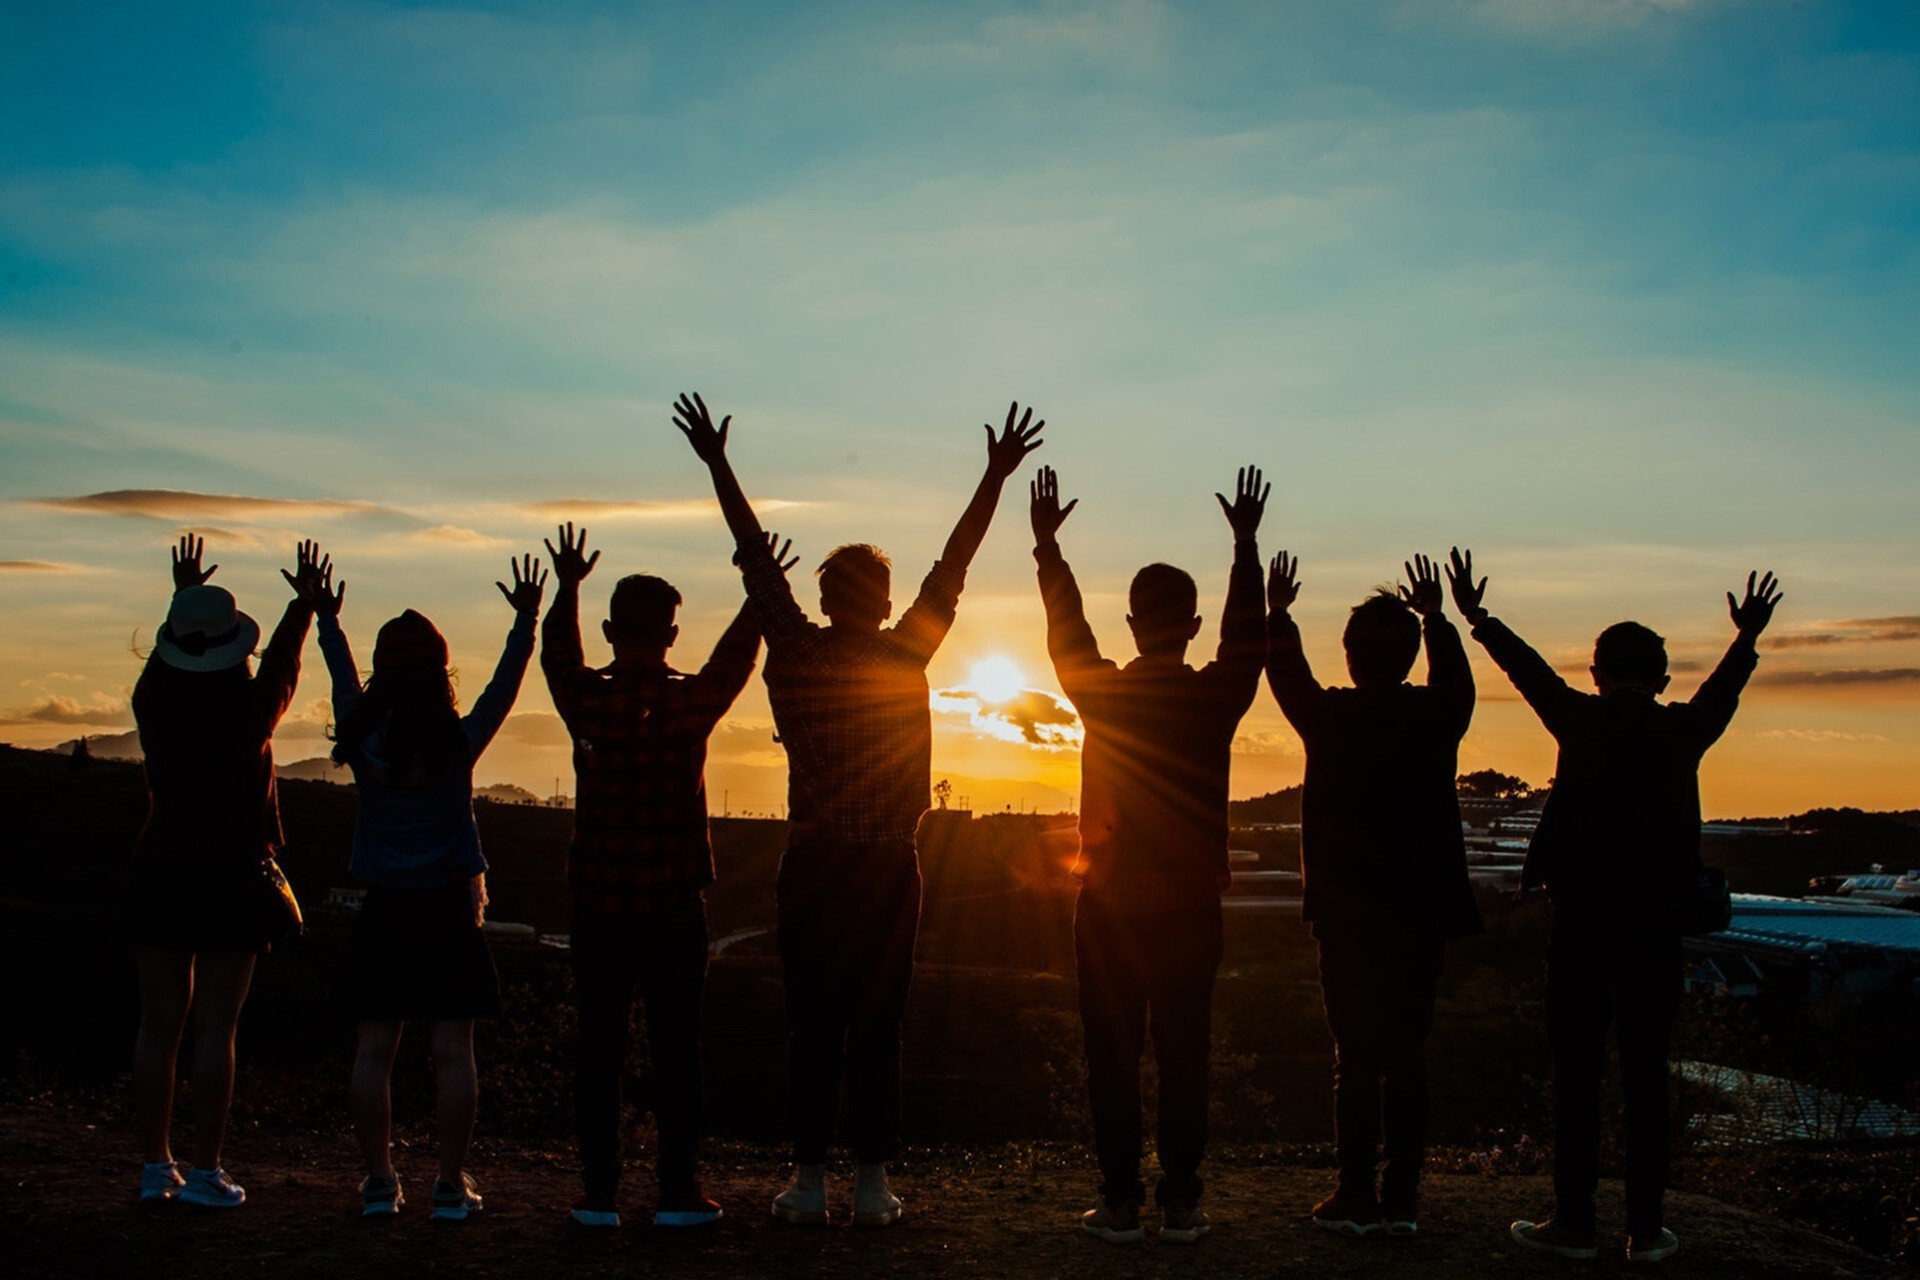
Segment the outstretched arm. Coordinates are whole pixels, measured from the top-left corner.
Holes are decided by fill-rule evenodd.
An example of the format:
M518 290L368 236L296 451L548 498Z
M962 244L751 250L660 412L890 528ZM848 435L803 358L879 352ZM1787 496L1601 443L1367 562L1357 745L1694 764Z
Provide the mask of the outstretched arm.
M986 468L973 496L948 539L941 557L942 564L963 572L969 567L992 521L1005 481L1015 473L1026 456L1043 443L1038 437L1046 422L1032 422L1033 410L1029 406L1022 415L1018 403L1010 404L1005 426L997 438L991 425L985 425L988 455Z
M513 587L495 582L516 614L495 673L461 724L468 740L470 760L476 761L498 731L513 706L533 651L535 624L548 576L535 558L528 554L517 560L511 560Z
M572 681L586 668L579 622L579 585L598 562L600 551L586 555L587 530L583 527L576 533L570 521L557 529L561 544L556 548L551 540L545 542L557 582L555 599L541 627L540 663L557 711L565 719L572 711Z
M1698 717L1701 750L1712 744L1726 729L1736 711L1740 694L1758 663L1757 640L1770 622L1775 607L1783 597L1771 572L1763 576L1749 572L1744 599L1737 602L1732 592L1727 593L1728 611L1736 627L1736 637L1718 665L1698 689L1688 704Z
M771 647L802 643L813 629L795 599L782 566L739 484L725 452L730 428L730 414L716 428L702 398L696 393L690 397L683 394L675 404L675 423L708 468L722 512L736 545L734 563L741 569L749 604L753 608L759 631Z
M684 435L698 457L707 466L723 516L738 548L747 549L759 545L763 538L763 530L736 477L726 453L732 415L727 415L716 428L699 392L689 396L683 393L674 404L674 424Z
M1289 612L1300 591L1298 559L1282 549L1271 564L1267 587L1268 601L1266 670L1269 686L1288 721L1303 738L1307 737L1324 690L1311 671L1297 624Z
M1030 487L1030 514L1035 540L1034 550L1048 626L1048 648L1064 693L1084 710L1083 699L1096 692L1100 678L1116 669L1116 664L1102 656L1085 616L1083 600L1071 569L1063 559L1057 540L1057 531L1077 504L1076 498L1064 507L1060 506L1057 477L1052 468L1043 466Z
M1010 409L1004 431L998 438L987 425L988 457L986 470L969 504L950 535L941 557L925 578L914 602L902 615L892 631L905 648L925 661L930 660L952 625L967 570L991 522L1004 484L1026 454L1039 446L1038 434L1045 422L1033 422L1030 407L1016 424L1017 402Z
M1266 656L1267 641L1261 594L1261 569L1256 535L1272 485L1264 482L1259 467L1246 467L1238 470L1235 500L1230 504L1222 493L1216 495L1234 535L1234 558L1222 620L1215 667L1243 680L1249 704L1256 691L1259 675Z
M1444 599L1439 568L1425 555L1416 555L1404 564L1410 585L1400 588L1401 597L1421 617L1428 663L1427 688L1439 697L1456 737L1464 735L1470 723L1476 693L1470 667L1460 636L1444 615Z
M1491 614L1482 604L1488 579L1474 583L1471 553L1453 548L1446 574L1458 608L1472 626L1472 635L1502 669L1526 702L1533 708L1549 732L1557 736L1569 712L1581 702L1583 696L1572 689L1544 658Z
M331 562L316 543L309 540L298 543L295 572L281 571L295 594L262 654L252 687L255 713L261 718L263 730L270 735L290 706L299 680L302 649L315 612L337 613L344 594L344 582L336 595L331 588ZM191 569L198 570L199 549L195 547ZM199 575L202 582L214 571L209 569ZM176 565L176 583L185 566Z

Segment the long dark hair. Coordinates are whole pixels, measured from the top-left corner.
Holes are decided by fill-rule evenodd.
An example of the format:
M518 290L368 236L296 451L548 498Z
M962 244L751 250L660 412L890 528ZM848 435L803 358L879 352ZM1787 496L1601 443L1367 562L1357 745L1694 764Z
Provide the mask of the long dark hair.
M394 781L431 781L470 767L469 749L458 714L451 675L444 670L378 674L369 679L363 693L334 732L335 744L330 757L338 764L364 762L366 741L376 730L382 734L381 753Z

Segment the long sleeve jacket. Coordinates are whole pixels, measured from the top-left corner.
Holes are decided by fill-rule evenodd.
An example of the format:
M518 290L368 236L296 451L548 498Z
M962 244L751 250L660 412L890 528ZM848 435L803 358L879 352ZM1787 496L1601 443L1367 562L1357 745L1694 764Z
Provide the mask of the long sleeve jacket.
M1428 683L1356 688L1324 687L1316 680L1305 657L1298 628L1288 613L1276 611L1269 619L1268 682L1282 710L1304 743L1307 755L1302 802L1303 918L1319 927L1410 926L1443 938L1475 933L1482 927L1467 875L1456 784L1458 745L1471 720L1476 693L1463 645L1454 626L1437 613L1423 622Z
M1575 690L1535 651L1496 618L1487 617L1472 631L1557 741L1559 752L1553 788L1529 849L1522 877L1523 888L1546 887L1558 906L1606 911L1665 901L1668 889L1700 866L1701 813L1697 772L1704 753L1727 728L1758 659L1751 637L1737 636L1717 667L1688 702L1661 703L1650 693L1625 689L1605 696Z
M1215 659L1198 670L1183 662L1141 657L1123 667L1100 653L1074 575L1055 545L1035 549L1039 579L1048 619L1048 643L1058 679L1084 724L1079 869L1088 890L1129 911L1188 905L1216 899L1228 882L1228 801L1231 748L1238 725L1257 693L1265 646L1260 562L1254 542L1237 543Z
M759 646L759 632L743 606L698 673L684 674L662 663L621 662L597 669L586 666L580 636L577 589L562 587L544 623L541 662L553 700L571 738L576 779L574 826L567 862L567 881L577 900L599 910L638 915L701 893L714 879L704 775L709 736L750 679Z
M381 753L382 733L378 728L365 739L352 764L359 800L350 873L370 883L396 888L433 888L483 873L487 868L472 810L472 769L503 724L514 703L533 651L534 621L530 613L518 613L515 618L493 676L460 723L468 748L467 765L432 779L393 777ZM335 723L344 723L363 690L347 638L335 617L321 617L318 639L331 676Z
M271 739L291 703L299 677L302 651L313 614L298 601L290 602L252 674L242 667L215 673L182 672L151 655L130 699L141 741L151 809L135 848L135 856L262 862L284 843L278 808Z

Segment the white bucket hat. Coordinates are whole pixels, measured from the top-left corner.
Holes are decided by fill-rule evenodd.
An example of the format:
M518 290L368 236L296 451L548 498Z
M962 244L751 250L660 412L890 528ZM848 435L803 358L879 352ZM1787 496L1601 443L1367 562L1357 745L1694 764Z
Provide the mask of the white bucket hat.
M234 597L221 586L201 585L179 589L173 596L166 622L157 632L155 653L162 661L175 668L196 672L220 671L238 665L251 655L258 643L260 632L257 622L238 610Z

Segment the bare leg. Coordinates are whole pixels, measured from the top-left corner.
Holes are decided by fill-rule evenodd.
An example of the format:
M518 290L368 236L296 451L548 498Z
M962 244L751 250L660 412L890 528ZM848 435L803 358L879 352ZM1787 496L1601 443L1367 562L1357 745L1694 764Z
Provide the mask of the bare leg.
M235 1031L257 957L251 952L206 953L197 957L197 986L191 1008L195 1053L192 1077L195 1107L194 1167L209 1170L219 1167L233 1089L235 1065Z
M390 1078L403 1027L401 1021L368 1021L359 1022L357 1048L350 1081L350 1110L368 1175L380 1181L390 1181L394 1175L391 1159L391 1119Z
M477 1108L477 1071L473 1055L473 1020L436 1021L431 1027L432 1053L436 1068L440 1179L458 1185L475 1124Z
M141 1001L141 1014L133 1061L133 1084L138 1136L146 1162L157 1164L171 1161L170 1126L178 1051L193 996L194 956L189 952L141 944L135 950Z

